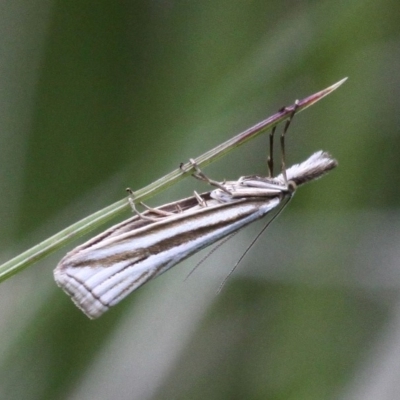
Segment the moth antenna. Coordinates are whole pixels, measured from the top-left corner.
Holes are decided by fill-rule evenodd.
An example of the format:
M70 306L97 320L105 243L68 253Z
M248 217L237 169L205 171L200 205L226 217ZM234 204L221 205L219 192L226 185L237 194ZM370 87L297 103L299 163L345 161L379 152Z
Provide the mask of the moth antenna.
M202 264L217 250L224 244L228 241L240 231L235 231L237 232L234 232L222 240L212 249L208 252L208 254L203 257L192 269L188 274L184 280L185 281L193 274L198 267Z
M219 294L227 281L232 274L244 258L260 237L271 224L282 212L285 209L292 197L292 193L290 193L286 199L286 201L272 218L261 230L250 243L249 245L243 253L230 271L224 279L220 285L217 291L217 294Z

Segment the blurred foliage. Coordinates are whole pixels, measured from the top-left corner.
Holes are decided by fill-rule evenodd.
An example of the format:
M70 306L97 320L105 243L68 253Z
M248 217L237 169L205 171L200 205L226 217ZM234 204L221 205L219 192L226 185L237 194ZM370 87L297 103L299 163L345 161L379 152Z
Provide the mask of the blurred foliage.
M0 174L0 255L4 261L90 213L124 196L124 187L139 188L268 116L283 106L349 76L348 82L331 96L297 116L288 136L288 162L297 163L318 149L329 150L339 161L339 168L320 181L300 190L281 218L275 221L235 272L220 295L214 295L220 283L262 224L247 229L210 257L187 282L183 279L200 258L191 259L139 290L97 321L88 321L52 282L52 269L63 255L62 251L5 282L0 287L0 330L2 341L0 356L0 394L5 399L293 399L349 398L394 399L400 366L390 356L398 354L399 338L397 303L400 276L398 243L399 156L399 4L393 1L311 2L174 1L112 2L22 0L1 5ZM265 174L267 137L260 137L207 168L206 174L221 180L248 174ZM200 184L189 180L154 200L154 205L188 195Z

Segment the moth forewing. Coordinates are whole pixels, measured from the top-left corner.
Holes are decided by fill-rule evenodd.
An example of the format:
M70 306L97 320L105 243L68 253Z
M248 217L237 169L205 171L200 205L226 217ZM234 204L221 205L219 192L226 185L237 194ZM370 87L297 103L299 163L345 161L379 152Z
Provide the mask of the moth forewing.
M149 222L143 226L126 231L128 224L122 223L109 230L69 253L61 260L54 273L56 282L90 318L96 318L143 284L164 272L179 262L205 247L234 232L266 214L280 203L280 198L276 196L268 199L256 198L232 199L228 202L223 202L210 198L206 207L195 207L172 216L160 218L158 222ZM121 230L125 231L117 236L114 232ZM131 224L137 223L136 217Z
M97 318L133 291L151 279L161 274L184 259L213 243L226 237L265 215L292 196L296 186L318 178L336 166L336 161L327 153L321 151L314 154L307 160L286 170L287 181L282 174L274 178L268 178L255 176L243 177L236 181L221 183L217 189L160 207L159 209L174 214L165 216L153 213L157 219L152 221L136 216L111 228L68 253L57 266L54 272L56 282L66 293L70 295L77 306L90 318ZM144 215L152 216L152 210L147 210ZM200 202L198 196L204 201Z

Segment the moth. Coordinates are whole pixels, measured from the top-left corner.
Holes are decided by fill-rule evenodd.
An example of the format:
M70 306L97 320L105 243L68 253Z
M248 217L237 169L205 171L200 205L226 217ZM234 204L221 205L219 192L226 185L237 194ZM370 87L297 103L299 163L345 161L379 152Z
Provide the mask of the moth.
M284 158L284 137L290 122L289 118L281 137L282 159L282 171L278 176L272 177L273 163L272 154L274 129L270 135L269 176L244 176L235 181L219 182L210 180L197 168L195 177L206 181L215 186L214 190L199 194L155 208L148 209L112 227L69 252L60 262L54 272L56 282L72 299L75 304L91 319L97 318L136 289L202 249L227 237L254 221L268 214L274 209L278 214L293 196L297 187L320 177L337 166L337 162L329 153L322 151L316 152L303 162L286 169Z

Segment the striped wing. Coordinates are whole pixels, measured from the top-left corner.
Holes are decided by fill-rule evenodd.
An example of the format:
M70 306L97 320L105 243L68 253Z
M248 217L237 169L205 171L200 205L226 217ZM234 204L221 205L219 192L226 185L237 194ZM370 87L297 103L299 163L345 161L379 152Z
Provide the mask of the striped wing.
M207 207L192 209L162 219L137 228L135 224L131 231L128 223L123 222L67 254L55 269L54 276L57 283L72 299L79 308L90 318L96 318L100 316L112 306L118 303L130 293L151 279L161 274L184 259L268 213L280 203L280 197L249 199L240 199L222 204L214 199L208 202ZM137 225L137 217L132 218Z

